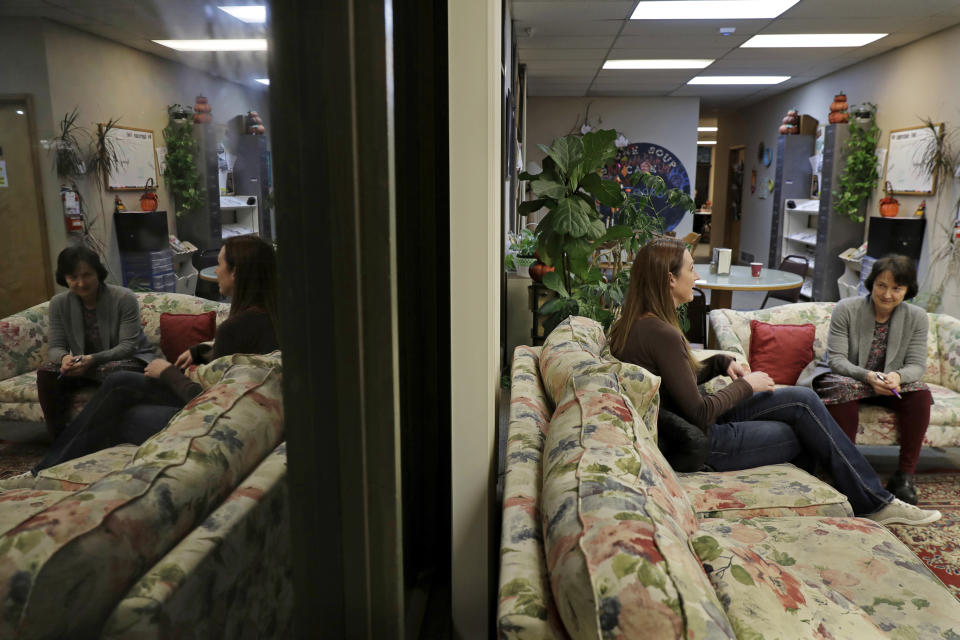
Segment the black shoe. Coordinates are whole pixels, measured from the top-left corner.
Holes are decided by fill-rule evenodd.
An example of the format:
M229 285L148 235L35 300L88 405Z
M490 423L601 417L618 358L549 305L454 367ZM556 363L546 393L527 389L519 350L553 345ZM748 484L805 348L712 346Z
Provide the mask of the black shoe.
M913 474L908 474L898 471L890 478L885 488L892 493L897 498L911 505L916 505L918 500L916 490L914 484L914 478Z

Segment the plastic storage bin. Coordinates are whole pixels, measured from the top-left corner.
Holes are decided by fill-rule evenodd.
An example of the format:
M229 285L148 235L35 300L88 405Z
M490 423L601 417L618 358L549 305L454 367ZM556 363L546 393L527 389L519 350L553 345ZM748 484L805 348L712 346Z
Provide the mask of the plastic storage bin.
M134 290L149 290L163 292L176 292L176 276L174 272L172 253L169 249L158 251L121 253L122 277L124 286Z

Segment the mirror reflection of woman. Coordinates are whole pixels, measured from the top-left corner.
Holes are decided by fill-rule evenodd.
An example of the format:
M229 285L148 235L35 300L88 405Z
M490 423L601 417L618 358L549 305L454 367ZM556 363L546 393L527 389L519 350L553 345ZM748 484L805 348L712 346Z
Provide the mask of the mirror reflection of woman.
M169 420L192 399L203 391L201 385L189 379L181 370L192 364L202 364L223 356L239 353L263 354L279 349L274 327L276 314L277 284L275 257L272 246L256 236L240 236L227 239L219 252L217 271L220 293L231 298L230 316L217 327L213 345L195 345L180 355L174 364L162 358L154 358L142 373L122 372L109 376L74 421L69 424L52 445L41 462L31 470L34 474L43 469L119 443L139 444L165 427Z
M930 419L931 393L921 379L926 369L927 353L928 319L925 310L903 301L916 295L918 289L916 269L911 259L901 255L888 255L876 261L866 281L867 295L839 301L833 311L824 359L797 383L811 386L823 400L834 419L852 442L857 440L860 403L882 406L893 411L896 416L900 442L898 469L885 488L909 504L917 504L914 474Z
M67 408L71 394L82 388L99 384L111 373L117 371L140 371L157 356L142 330L138 300L131 290L105 283L107 272L96 253L85 246L73 246L62 250L57 259L56 282L69 290L53 296L49 305L49 323L48 361L37 371L37 385L39 400L50 436L56 438L66 426Z
M677 307L693 299L693 286L698 277L693 259L683 242L674 238L658 238L641 248L631 269L631 281L621 317L610 330L610 343L613 354L620 360L636 364L661 377L661 405L702 430L709 441L708 465L718 471L738 470L793 461L818 464L829 471L836 487L846 495L855 514L883 524L919 525L933 523L942 516L937 510L925 510L901 501L884 488L868 462L842 431L813 390L801 387L775 388L772 378L764 372L752 371L725 354L714 355L701 365L696 360L677 323ZM734 381L714 394L700 394L697 384L724 373Z

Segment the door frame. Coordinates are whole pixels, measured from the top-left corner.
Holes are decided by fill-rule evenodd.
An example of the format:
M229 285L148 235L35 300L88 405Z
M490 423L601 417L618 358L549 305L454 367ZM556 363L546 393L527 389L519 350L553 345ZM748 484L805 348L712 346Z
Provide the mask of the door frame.
M0 94L0 103L24 103L25 107L30 145L31 162L33 167L35 188L38 208L38 220L41 237L42 268L44 278L45 296L48 300L54 293L49 240L49 234L46 217L46 208L43 196L43 174L38 152L39 147L33 98L31 94Z

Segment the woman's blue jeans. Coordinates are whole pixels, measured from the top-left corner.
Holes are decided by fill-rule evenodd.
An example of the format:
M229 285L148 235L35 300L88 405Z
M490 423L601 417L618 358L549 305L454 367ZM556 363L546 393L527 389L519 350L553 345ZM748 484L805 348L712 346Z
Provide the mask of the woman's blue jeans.
M838 490L846 495L856 515L866 515L878 511L894 498L882 485L874 470L830 415L820 399L812 390L804 387L789 387L756 394L722 415L710 431L711 453L706 463L718 471L738 470L793 461L799 457L814 460L829 471Z
M79 415L63 430L50 447L43 459L33 469L33 473L69 460L89 454L106 447L125 442L139 444L164 427L172 416L185 406L185 402L175 394L163 383L139 373L123 371L109 374Z

